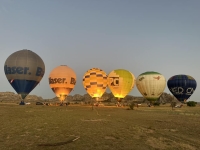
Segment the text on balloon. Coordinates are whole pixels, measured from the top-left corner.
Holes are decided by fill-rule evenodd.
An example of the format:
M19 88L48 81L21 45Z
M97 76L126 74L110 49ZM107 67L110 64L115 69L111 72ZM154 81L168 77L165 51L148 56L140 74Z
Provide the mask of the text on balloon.
M184 90L184 88L182 87L172 87L174 88L170 88L170 91L175 94L180 95L181 94L192 95L194 91L195 90L191 87L188 88Z
M49 84L54 84L59 83L59 84L63 83L67 84L66 79L67 78L51 78L50 76L49 80ZM75 86L76 82L76 79L71 77L70 82L70 84L74 84Z

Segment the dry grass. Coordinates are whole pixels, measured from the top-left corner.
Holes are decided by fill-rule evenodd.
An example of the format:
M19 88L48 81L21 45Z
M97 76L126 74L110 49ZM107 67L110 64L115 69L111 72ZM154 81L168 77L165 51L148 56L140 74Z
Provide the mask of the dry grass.
M143 107L135 108L135 110L126 110L126 108L108 107L98 107L93 110L89 107L83 106L41 106L31 105L23 106L7 104L0 104L0 150L20 150L24 149L31 150L56 150L81 150L85 149L90 150L141 150L154 150L158 149L165 150L183 149L192 150L199 149L200 145L199 136L200 138L200 107L191 108L186 106L176 109L173 112L170 107L153 107L155 108ZM76 137L81 137L74 142L73 141Z

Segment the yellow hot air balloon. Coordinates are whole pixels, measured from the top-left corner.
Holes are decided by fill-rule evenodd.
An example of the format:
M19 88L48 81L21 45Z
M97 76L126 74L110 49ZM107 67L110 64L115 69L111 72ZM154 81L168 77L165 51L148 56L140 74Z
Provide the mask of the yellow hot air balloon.
M49 76L49 83L50 87L59 99L62 103L68 95L73 89L76 83L76 75L74 71L69 67L65 65L62 65L57 67L52 70Z
M143 96L144 97L151 102L154 101L158 100L161 95L163 92L166 86L166 81L165 77L161 74L157 72L146 72L141 74L137 77L136 84L137 88L139 91Z
M118 70L113 70L108 76L108 86L115 97L119 98L117 99L119 100L123 98L134 88L135 82L135 76L129 71L122 69L116 69Z
M101 97L105 91L107 87L107 74L102 70L98 68L93 68L89 70L84 74L83 79L83 85L88 94L93 98L96 98L97 99Z

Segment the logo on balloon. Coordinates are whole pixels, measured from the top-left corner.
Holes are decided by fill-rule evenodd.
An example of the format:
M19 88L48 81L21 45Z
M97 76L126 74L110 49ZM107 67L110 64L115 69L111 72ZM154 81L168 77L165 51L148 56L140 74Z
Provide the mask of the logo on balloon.
M67 84L67 82L65 82L66 78L51 78L50 76L49 80L49 84L54 84L59 83L60 84L64 83ZM74 84L75 86L76 82L75 78L71 78L70 83L70 84Z
M180 95L182 94L191 95L193 94L194 90L192 87L190 87L185 90L184 89L183 87L172 87L174 88L170 88L170 90L173 94Z
M142 81L144 78L144 77L142 77L138 79L140 80L138 81Z
M29 69L29 67L14 67L16 66L12 67L8 67L6 64L4 67L4 70L6 75L9 74L27 74Z
M147 96L147 94L148 93L144 92L143 95Z
M72 78L71 79L70 84L74 84L75 86L76 82L75 78L70 77Z
M109 77L111 87L112 86L119 86L119 77Z
M41 67L37 67L36 76L40 76L43 77L44 73L44 71Z
M159 80L161 77L159 76L155 77L152 78Z
M14 67L9 67L6 65L5 64L4 69L6 75L13 74L27 74L31 75L31 72L29 72L29 67L20 67L12 66ZM43 78L44 73L43 69L41 67L37 67L36 74L34 75L38 76L42 76Z

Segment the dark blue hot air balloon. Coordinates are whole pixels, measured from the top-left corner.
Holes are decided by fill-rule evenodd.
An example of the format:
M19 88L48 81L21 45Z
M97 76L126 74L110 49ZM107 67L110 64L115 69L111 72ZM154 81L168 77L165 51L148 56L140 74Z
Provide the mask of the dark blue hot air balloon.
M4 71L7 78L12 87L14 88L17 93L21 95L23 101L22 102L23 104L25 98L38 84L41 80L45 72L45 66L43 60L35 53L30 50L24 49L15 52L8 57L5 62L4 67Z
M184 75L180 74L182 75L175 75L170 78L167 83L167 85L170 91L180 102L184 102L192 95L196 88L197 84L194 78L188 75Z

